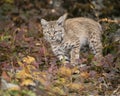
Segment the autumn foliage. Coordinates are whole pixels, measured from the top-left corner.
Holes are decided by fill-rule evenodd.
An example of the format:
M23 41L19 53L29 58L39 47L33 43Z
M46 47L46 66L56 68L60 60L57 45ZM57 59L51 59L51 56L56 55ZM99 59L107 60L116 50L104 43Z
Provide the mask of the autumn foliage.
M87 96L91 95L96 96L102 95L100 96L111 95L120 96L120 38L119 40L120 32L120 20L116 17L119 15L120 17L118 5L119 0L112 2L112 0L106 0L99 5L94 5L98 3L88 1L86 0L28 0L1 0L0 3L0 73L1 79L0 88L1 88L0 92L0 96L60 96ZM101 62L97 62L96 58L92 55L88 48L84 48L80 55L82 55L79 61L84 66L76 66L74 67L69 64L65 65L56 58L52 52L49 43L44 40L43 37L40 21L41 18L46 18L49 20L55 19L60 16L67 11L69 13L68 17L86 16L95 19L99 21L103 27L104 33L102 37L102 42L104 47L103 52L104 57ZM102 9L96 9L96 6L100 7Z

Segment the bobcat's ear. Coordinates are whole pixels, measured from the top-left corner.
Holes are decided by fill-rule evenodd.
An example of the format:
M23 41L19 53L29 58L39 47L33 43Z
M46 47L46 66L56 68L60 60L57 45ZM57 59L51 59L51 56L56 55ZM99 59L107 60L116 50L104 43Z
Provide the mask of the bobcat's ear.
M64 23L64 22L67 17L67 13L65 14L58 19L57 22L58 25L62 25L63 27Z
M46 19L41 19L41 24L44 28L45 27L48 25L48 21L44 20Z

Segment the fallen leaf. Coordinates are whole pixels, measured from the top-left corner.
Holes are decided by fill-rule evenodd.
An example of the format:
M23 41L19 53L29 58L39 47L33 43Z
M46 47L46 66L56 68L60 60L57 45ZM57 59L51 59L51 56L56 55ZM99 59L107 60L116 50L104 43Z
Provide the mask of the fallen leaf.
M60 78L54 81L54 85L63 85L67 83L68 79L64 78Z
M26 86L30 85L35 86L35 82L34 84L33 80L29 79L24 79L21 84L21 86Z
M64 94L65 96L65 93L62 88L58 87L53 87L52 90L53 92L63 96Z
M27 63L28 64L32 64L30 63L35 62L35 58L30 56L25 57L23 58L23 62Z
M69 77L72 75L72 70L69 68L65 67L61 67L59 70L58 74L61 75Z
M84 89L84 88L83 84L77 83L72 83L68 85L68 86L71 91L78 91L79 89L79 91Z
M27 70L24 69L16 73L16 78L22 78L20 79L29 78L27 77L32 78L32 75L29 73L25 71Z
M81 72L80 75L81 77L87 79L85 78L89 78L90 74L87 72Z
M80 72L77 67L75 67L72 69L72 73L79 74Z
M16 62L21 66L23 66L23 63L20 61Z

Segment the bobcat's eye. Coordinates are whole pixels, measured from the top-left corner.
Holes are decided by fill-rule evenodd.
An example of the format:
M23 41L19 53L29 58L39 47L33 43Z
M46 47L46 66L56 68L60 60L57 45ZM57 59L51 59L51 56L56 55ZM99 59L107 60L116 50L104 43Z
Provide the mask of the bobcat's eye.
M54 31L54 33L57 33L57 31Z

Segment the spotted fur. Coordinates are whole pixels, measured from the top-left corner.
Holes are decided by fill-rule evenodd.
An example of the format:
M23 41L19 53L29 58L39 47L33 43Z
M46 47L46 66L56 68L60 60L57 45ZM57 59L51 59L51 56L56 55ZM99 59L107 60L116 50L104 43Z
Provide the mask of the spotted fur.
M53 21L46 21L45 19L41 19L41 23L43 30L44 37L50 44L54 53L59 59L59 60L63 60L63 59L67 62L65 63L71 62L72 65L79 64L75 61L80 58L79 52L80 52L81 47L83 47L83 45L89 44L89 46L92 50L93 54L97 57L102 56L102 49L101 36L102 30L101 25L97 22L91 19L81 17L79 18L66 19L67 15L65 14L58 19L59 20Z

